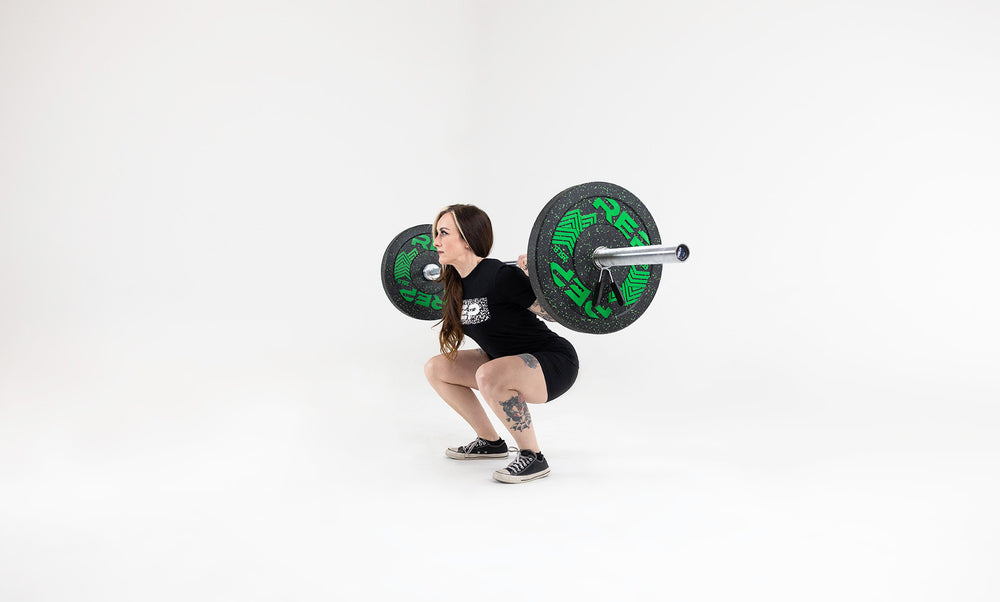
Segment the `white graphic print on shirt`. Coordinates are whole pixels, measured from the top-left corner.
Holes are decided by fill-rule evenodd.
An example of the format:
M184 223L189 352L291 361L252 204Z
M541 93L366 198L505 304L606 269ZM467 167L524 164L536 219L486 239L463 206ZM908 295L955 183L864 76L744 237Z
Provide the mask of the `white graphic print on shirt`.
M486 297L470 299L463 300L463 306L461 320L462 325L480 324L486 321L490 318L489 308Z

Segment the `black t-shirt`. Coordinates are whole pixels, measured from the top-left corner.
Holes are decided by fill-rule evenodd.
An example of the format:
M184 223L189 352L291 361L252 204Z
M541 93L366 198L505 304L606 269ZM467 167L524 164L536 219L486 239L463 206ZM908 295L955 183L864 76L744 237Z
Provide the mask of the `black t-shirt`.
M467 277L462 279L463 293L462 328L465 335L471 338L492 358L544 351L565 349L570 343L550 330L529 308L536 299L528 277L520 268L507 265L496 259L487 258L482 260Z

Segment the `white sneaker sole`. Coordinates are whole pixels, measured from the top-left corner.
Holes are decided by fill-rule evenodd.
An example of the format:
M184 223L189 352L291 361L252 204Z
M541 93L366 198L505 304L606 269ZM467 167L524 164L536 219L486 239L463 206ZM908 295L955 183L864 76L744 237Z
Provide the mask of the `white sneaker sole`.
M509 452L486 454L468 454L460 452L452 448L448 448L446 451L446 456L450 458L461 460L492 459L500 459L509 457Z
M540 472L525 476L517 476L501 471L494 472L493 478L500 482L517 484L532 481L549 475L551 469L547 468Z

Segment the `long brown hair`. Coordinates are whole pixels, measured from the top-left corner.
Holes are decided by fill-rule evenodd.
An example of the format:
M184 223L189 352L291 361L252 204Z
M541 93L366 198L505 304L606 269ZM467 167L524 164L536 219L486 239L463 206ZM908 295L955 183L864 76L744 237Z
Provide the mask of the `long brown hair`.
M442 266L441 279L444 285L443 298L443 315L439 337L440 350L445 357L454 360L464 337L461 324L463 293L461 277L456 269L450 265ZM461 237L478 257L485 258L490 252L493 242L492 224L487 214L476 206L467 204L455 204L444 208L438 213L433 222L432 236L437 237L439 220L447 213L451 213Z

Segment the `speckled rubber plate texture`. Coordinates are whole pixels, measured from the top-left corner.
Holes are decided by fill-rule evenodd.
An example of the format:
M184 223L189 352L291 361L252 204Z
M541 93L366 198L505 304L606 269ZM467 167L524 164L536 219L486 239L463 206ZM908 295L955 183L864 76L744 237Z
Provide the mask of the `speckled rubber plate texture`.
M599 246L615 248L661 244L659 232L651 214L636 196L622 187L607 182L591 182L571 187L557 194L540 213L532 229L527 250L529 271L533 289L543 309L563 325L575 331L594 334L610 333L625 328L639 318L649 305L659 285L662 269L660 264L611 267L611 274L623 294L625 304L619 305L608 286L602 299L595 299L601 270L593 264L592 253Z
M406 229L394 238L389 244L383 256L381 270L383 288L389 299L395 307L408 316L424 320L439 320L442 316L442 297L443 285L436 281L427 280L423 274L424 267L430 264L438 265L438 255L433 245L432 224L423 224Z

